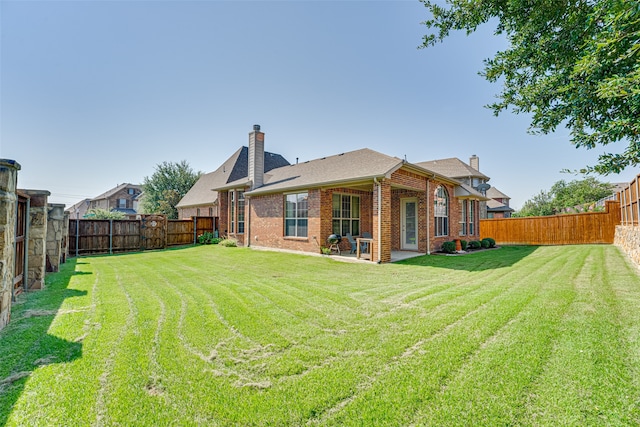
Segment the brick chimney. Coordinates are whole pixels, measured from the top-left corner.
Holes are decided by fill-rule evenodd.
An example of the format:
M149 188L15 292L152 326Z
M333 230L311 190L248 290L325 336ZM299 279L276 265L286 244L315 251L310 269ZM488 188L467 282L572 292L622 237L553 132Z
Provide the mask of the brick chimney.
M476 170L479 171L479 157L474 154L470 157L469 163L470 167L471 167Z
M264 184L264 133L260 131L260 125L253 125L253 131L249 133L248 164L248 178L252 183L251 190L260 187Z

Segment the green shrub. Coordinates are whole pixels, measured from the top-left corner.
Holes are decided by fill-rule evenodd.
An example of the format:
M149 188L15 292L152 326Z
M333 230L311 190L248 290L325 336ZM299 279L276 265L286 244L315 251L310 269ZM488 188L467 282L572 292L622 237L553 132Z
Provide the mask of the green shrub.
M213 233L207 231L202 234L198 235L197 239L198 243L203 244L209 244L213 243L214 235Z
M223 239L216 237L215 237L211 239L211 244L219 244Z
M481 248L481 244L480 241L474 240L469 242L469 248L472 249L477 249Z
M219 242L219 245L226 247L237 247L237 243L235 240L231 239L224 239Z
M483 239L483 243L485 241L487 241L489 245L488 247L492 248L495 247L496 243L494 239L488 237Z
M464 240L460 240L461 244L461 248L462 250L466 250L468 246L468 241Z
M481 247L486 249L490 247L490 242L488 240L484 239L482 239L480 243L481 243Z
M331 255L331 249L327 247L321 247L320 250L321 253L325 255Z
M451 241L447 241L442 244L441 250L446 253L455 253L456 251L456 246L455 242Z

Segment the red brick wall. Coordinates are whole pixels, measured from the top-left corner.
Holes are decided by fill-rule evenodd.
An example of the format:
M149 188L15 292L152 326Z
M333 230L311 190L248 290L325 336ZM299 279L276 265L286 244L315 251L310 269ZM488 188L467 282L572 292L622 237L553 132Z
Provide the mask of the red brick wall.
M320 205L322 194L321 190L309 190L309 206L308 233L307 237L284 237L284 194L277 194L251 197L249 210L251 210L250 229L251 246L259 246L309 252L320 252L320 247L325 245L322 240L320 212Z

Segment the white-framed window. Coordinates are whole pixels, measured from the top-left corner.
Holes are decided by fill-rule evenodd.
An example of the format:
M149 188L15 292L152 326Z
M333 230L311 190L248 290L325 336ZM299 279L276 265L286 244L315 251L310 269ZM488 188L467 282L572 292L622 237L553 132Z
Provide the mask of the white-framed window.
M475 222L476 202L474 200L470 200L468 201L469 205L469 213L468 220L469 224L468 225L469 235L473 235L475 234L475 230L474 226Z
M237 234L243 234L245 230L244 231L245 225L245 204L244 191L237 191Z
M460 206L460 223L459 221L460 228L459 235L464 237L467 233L467 222L468 212L467 205L468 201L466 200L459 200Z
M435 236L447 236L449 231L448 229L449 209L449 198L447 190L442 186L438 186L434 192L434 216Z
M284 230L284 235L290 237L308 237L308 192L301 192L303 193L290 194L284 195L285 207Z
M235 192L236 191L233 190L229 191L229 211L230 229L230 233L235 233Z
M231 190L229 193L229 209L230 233L242 234L244 233L245 217L245 204L244 191L236 190Z
M332 232L339 235L344 236L348 233L355 235L360 235L360 197L356 195L337 194L333 194L332 199Z

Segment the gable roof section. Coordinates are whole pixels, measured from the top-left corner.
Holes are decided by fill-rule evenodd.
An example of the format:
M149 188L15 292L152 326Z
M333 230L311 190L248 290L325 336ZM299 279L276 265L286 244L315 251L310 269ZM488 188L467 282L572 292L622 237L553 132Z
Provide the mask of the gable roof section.
M99 200L108 198L120 191L126 188L133 188L142 191L142 187L139 185L137 185L129 183L123 183L105 192L90 200Z
M211 205L217 203L217 191L212 190L232 184L232 186L242 186L248 182L248 147L243 146L230 156L219 168L212 172L202 175L199 179L178 203L176 207L181 208L189 206L194 206ZM279 167L288 166L289 162L279 154L264 152L264 159L265 173Z
M498 198L509 199L510 199L510 197L506 195L496 188L494 187L490 187L486 192L487 197L494 199Z
M487 182L490 178L457 158L449 158L445 159L442 159L417 163L415 164L426 169L451 178L460 178L475 177L487 180Z

